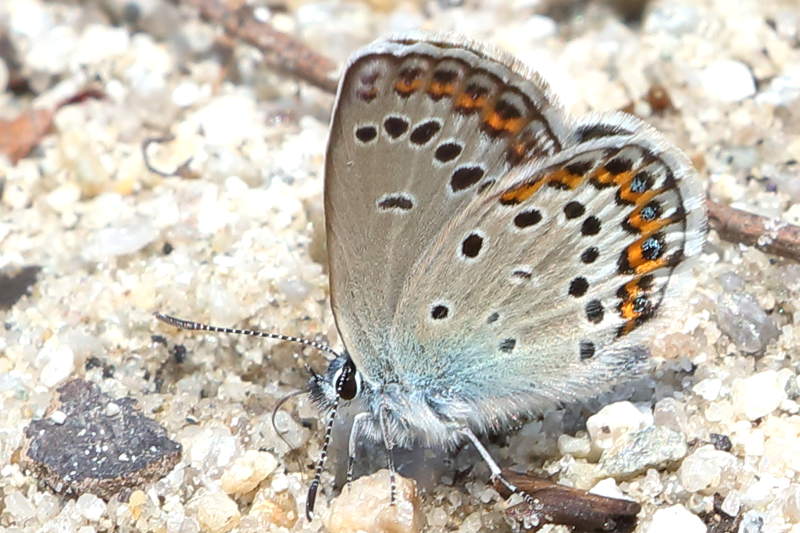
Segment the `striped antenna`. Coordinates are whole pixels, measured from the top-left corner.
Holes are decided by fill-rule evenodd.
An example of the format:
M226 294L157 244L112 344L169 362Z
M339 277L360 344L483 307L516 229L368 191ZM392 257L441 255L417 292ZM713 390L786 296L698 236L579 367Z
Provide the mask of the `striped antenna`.
M230 334L244 335L293 342L312 347L319 350L330 354L336 357L340 357L340 354L326 344L299 337L292 336L255 330L233 328L214 326L182 319L172 316L156 312L154 314L155 318L165 323L181 329L190 330L196 330Z
M310 485L307 495L306 506L306 517L310 522L313 518L313 512L324 466L327 456L328 448L331 442L333 426L335 422L339 402L338 397L328 415L321 454L317 462L313 481Z

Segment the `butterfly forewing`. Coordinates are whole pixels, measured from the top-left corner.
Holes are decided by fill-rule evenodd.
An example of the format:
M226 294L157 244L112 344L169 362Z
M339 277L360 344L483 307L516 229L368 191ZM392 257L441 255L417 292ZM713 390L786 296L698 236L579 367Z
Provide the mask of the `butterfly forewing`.
M551 104L544 84L510 59L491 61L486 59L491 52L482 47L440 39L423 40L407 37L375 43L353 58L343 76L333 117L326 163L325 196L333 309L344 341L357 365L368 376L390 371L391 361L382 357L388 351L390 328L412 267L448 225L454 215L461 212L481 193L487 193L514 168L532 160L548 157L562 149L567 135L558 110Z

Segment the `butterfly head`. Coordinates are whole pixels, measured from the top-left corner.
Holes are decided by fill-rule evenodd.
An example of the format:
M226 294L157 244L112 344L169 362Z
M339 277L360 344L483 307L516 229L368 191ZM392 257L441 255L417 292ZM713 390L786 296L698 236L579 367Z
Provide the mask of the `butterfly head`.
M311 376L308 386L312 401L324 411L331 410L340 400L347 401L354 400L361 394L364 383L358 370L347 352L343 352L332 360L324 373L320 374L311 370Z

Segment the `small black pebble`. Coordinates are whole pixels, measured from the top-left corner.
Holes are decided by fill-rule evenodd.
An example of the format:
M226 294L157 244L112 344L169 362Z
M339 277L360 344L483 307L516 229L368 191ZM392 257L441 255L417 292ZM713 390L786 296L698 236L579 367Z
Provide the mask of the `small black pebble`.
M175 363L180 364L186 361L187 349L182 345L175 345L172 350L172 355Z
M731 441L729 437L723 434L711 433L710 436L710 440L714 447L718 450L728 452L732 449L732 445Z
M94 368L98 368L103 366L102 362L99 358L94 356L90 356L86 361L84 365L84 369L88 371Z

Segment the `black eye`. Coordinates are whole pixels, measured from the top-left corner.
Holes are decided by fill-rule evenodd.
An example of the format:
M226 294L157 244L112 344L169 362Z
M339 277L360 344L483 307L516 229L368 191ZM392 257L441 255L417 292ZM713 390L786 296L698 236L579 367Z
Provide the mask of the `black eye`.
M336 381L336 390L340 398L344 400L351 400L358 394L358 381L356 369L352 361L348 359L341 369Z

